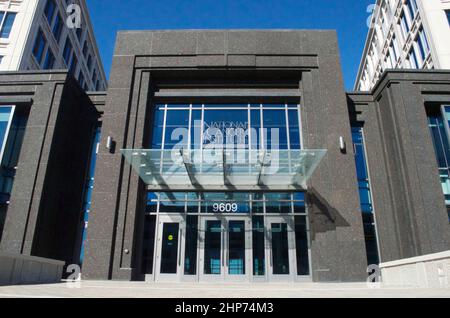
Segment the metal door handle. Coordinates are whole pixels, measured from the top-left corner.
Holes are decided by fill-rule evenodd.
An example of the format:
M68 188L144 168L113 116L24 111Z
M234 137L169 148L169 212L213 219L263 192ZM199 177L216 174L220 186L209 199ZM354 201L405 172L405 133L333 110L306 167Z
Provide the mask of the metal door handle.
M270 266L273 270L273 257L272 238L273 233L271 233L270 238L269 246L270 250L270 256L269 254L270 260Z
M225 231L222 231L223 235L221 235L221 240L223 243L221 247L222 249L222 267L226 266L225 265Z
M181 244L182 230L180 229L178 241L178 261L180 267L181 265Z

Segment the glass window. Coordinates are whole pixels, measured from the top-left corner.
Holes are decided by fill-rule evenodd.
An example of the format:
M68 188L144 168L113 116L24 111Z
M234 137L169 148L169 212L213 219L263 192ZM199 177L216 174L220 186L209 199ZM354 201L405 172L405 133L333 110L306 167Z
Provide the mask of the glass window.
M89 71L91 70L92 66L92 55L89 55L87 61L87 67Z
M53 1L55 0L48 0L45 7L44 12L45 15L49 24L50 25L51 25L53 18L54 14L56 11L56 3Z
M355 160L356 164L357 174L361 204L361 208L363 212L370 213L372 212L372 207L370 191L368 171L366 163L364 144L362 131L362 127L352 127L352 133L353 141L355 152Z
M161 149L160 145L164 142L164 149L171 149L176 145L190 146L191 149L209 148L215 144L220 145L230 144L234 147L243 145L247 149L251 143L253 149L290 149L301 149L301 130L299 120L299 110L297 104L266 104L262 105L228 104L196 104L192 105L186 104L170 104L168 105L156 105L156 108L163 108L167 113L166 119L159 117L158 126L154 122L152 146Z
M246 267L246 259L245 255L246 249L245 242L246 238L245 221L235 221L230 220L228 223L228 274L233 275L244 275Z
M185 197L185 193L160 193L159 210L160 213L184 213L185 211L185 204L186 200Z
M84 87L85 83L85 80L84 73L80 70L78 81L80 86L83 87Z
M88 52L88 46L87 39L84 43L83 48L83 54L86 59Z
M52 69L54 65L55 61L55 58L53 53L50 48L48 48L46 56L43 67L46 70Z
M289 119L289 125L290 149L301 149L300 131L299 118L299 112L296 110L290 110L288 111Z
M204 138L203 143L204 145L211 144L246 144L246 137L245 133L248 129L248 110L246 109L241 110L231 109L227 110L209 109L204 111Z
M253 262L253 276L265 276L265 236L264 221L264 217L260 216L254 216L252 219L252 246L253 254L252 252Z
M52 32L57 42L60 40L64 24L64 23L60 15L58 14L57 13L54 24Z
M416 0L407 0L406 3L409 13L411 20L414 20L415 17L418 9L417 5Z
M418 59L415 52L414 48L412 48L409 54L409 58L410 68L413 69L417 69L419 68L419 64Z
M352 128L352 137L354 148L356 169L360 199L363 221L369 219L374 220L370 184L366 159L363 132L363 127L360 125L354 124ZM376 240L376 230L374 221L369 224L364 224L364 228L366 239L366 247L367 257L369 264L379 264L378 251Z
M15 19L16 15L16 13L12 12L7 12L6 15L3 20L2 23L0 31L0 38L9 38Z
M77 59L76 55L73 55L73 56L69 70L70 73L74 75L76 71L78 63L78 59Z
M204 241L204 274L213 275L221 275L221 246L222 230L222 226L221 221L206 221L206 225Z
M404 40L406 40L409 32L410 31L410 27L409 22L408 22L404 13L402 13L400 21L402 33L404 38Z
M192 110L191 119L191 126L190 141L191 149L200 149L202 144L202 111L200 110Z
M151 216L149 215L145 217L144 232L143 246L142 267L142 274L153 274L153 266L154 252L156 225L156 216Z
M377 236L375 228L374 219L374 214L363 214L363 226L365 238L366 251L367 255L368 264L372 265L373 264L379 264L379 259L377 243Z
M76 33L78 40L81 40L83 32L83 30L81 26L80 28L78 28L76 29Z
M306 276L310 274L309 263L309 252L308 241L307 222L307 218L304 216L295 216L295 237L296 247L297 269L297 275L306 275Z
M289 263L288 232L287 223L271 223L271 236L272 256L273 274L278 275L288 275L290 272Z
M305 193L259 193L237 192L205 192L201 193L193 192L162 192L158 193L148 192L146 213L184 213L196 214L200 213L219 214L262 214L265 212L271 214L291 214L293 211L298 214L306 214Z
M442 188L447 205L450 205L450 157L450 143L449 143L446 125L448 125L450 118L450 106L444 106L441 112L437 110L430 111L428 115L428 125L431 133L441 180Z
M66 63L66 65L69 65L70 60L72 52L72 44L69 38L70 37L67 37L63 52L63 57Z
M11 107L0 107L0 145L2 152L6 143L7 131L11 118L11 115L13 108Z
M263 193L256 193L252 194L252 212L255 214L260 214L264 213L264 197Z
M95 171L96 163L97 162L98 148L100 142L101 130L101 124L97 124L94 130L92 135L91 150L89 166L89 172L87 177L85 181L85 189L83 206L84 218L85 226L83 231L81 248L80 255L80 264L82 264L84 259L85 242L87 235L87 231L89 219L89 215L91 207L92 191L93 193Z
M162 108L161 110L161 105L157 105L155 108L153 123L153 129L152 131L153 133L151 145L151 149L162 149L162 145L164 126L164 116L165 112Z
M189 110L171 110L167 111L166 120L166 125L164 139L164 149L171 149L178 145L179 146L183 146L183 148L186 148L188 144L189 115Z
M267 193L265 194L266 206L266 213L274 213L278 214L291 213L291 194L289 193Z
M263 122L264 134L266 138L264 138L264 149L288 149L287 127L286 120L286 112L284 109L276 110L269 110L265 109L263 112Z
M424 31L422 27L419 31L419 34L416 40L417 44L418 44L420 56L423 62L424 61L425 61L429 54L430 50L426 36Z
M4 107L4 106L0 108L0 144L1 150L0 181L0 240L8 206L7 202L9 201L17 169L18 160L20 154L27 122L28 118L28 113L24 113L16 110L13 117L13 106Z
M41 29L39 29L35 42L33 50L33 54L39 64L41 63L43 56L44 50L46 45L46 41L43 33Z
M187 216L186 224L185 255L184 271L185 275L196 275L197 271L197 256L198 234L198 216Z
M147 198L146 211L144 211L148 214L157 212L158 202L158 197L156 193L149 192L148 194L147 192Z
M201 197L201 205L202 207L201 212L204 213L216 213L214 214L223 213L250 213L250 206L249 195L246 193L202 193L200 197Z
M178 258L178 253L179 235L180 223L163 223L161 251L161 261L160 274L177 274Z
M250 115L250 120L251 136L250 134L251 142L251 149L260 149L261 147L261 110L259 109L252 109Z

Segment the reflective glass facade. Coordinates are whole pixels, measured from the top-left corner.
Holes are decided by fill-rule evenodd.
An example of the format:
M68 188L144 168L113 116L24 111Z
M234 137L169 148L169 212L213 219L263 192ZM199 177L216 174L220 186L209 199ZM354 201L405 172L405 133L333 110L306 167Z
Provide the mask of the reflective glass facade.
M253 214L306 214L305 201L305 195L303 192L295 193L278 193L272 192L268 193L226 192L221 193L217 192L196 193L192 192L187 193L183 192L159 192L161 193L148 192L146 214L167 213L171 213L206 214L210 213Z
M95 171L97 159L99 144L100 146L101 128L100 123L94 130L91 150L91 154L88 174L86 178L85 191L84 197L83 208L83 213L84 217L83 220L80 257L80 264L84 263L83 262L84 256L85 242L87 234L89 215L91 207L92 191L93 193Z
M310 278L309 226L304 192L282 191L253 191L249 185L248 190L200 191L148 191L145 211L144 236L141 268L143 274L152 275L156 281L167 279L209 281L294 280L298 277ZM210 148L245 149L245 154L255 154L249 150L279 150L286 152L292 150L301 150L300 106L296 104L160 104L155 106L152 127L152 137L149 148L155 150L189 149L201 153ZM145 166L164 167L163 161L149 161L144 151L130 150L129 158L141 156L138 166L144 170L141 177L145 182ZM207 165L198 163L187 170L210 169L211 178L216 177L213 171L222 171L224 163L231 165L228 157L219 163ZM239 166L239 161L226 168L234 171L223 172L230 179L241 169L250 169L259 163L247 161ZM208 180L201 179L201 185L208 184ZM290 156L301 155L293 151ZM258 177L253 184L258 185ZM160 157L166 154L161 150ZM291 181L285 180L286 186Z
M153 131L150 149L172 149L177 145L189 149L195 149L206 148L212 144L236 144L245 145L245 149L301 149L300 106L295 104L175 104L163 105L157 105L154 116Z
M379 258L377 242L377 234L374 214L373 213L373 209L368 170L365 149L363 131L363 127L359 125L354 125L352 128L352 135L357 173L358 185L362 213L368 264L379 264Z
M20 153L24 136L26 125L28 118L28 114L23 112L16 111L15 106L2 106L0 109L0 145L1 149L0 156L1 165L0 170L0 240L1 238L2 232L8 208Z
M450 106L444 106L441 108L430 109L428 115L428 124L431 134L436 155L442 188L445 198L446 205L450 211L450 149L449 138L450 110ZM449 213L449 220L450 218L450 212Z

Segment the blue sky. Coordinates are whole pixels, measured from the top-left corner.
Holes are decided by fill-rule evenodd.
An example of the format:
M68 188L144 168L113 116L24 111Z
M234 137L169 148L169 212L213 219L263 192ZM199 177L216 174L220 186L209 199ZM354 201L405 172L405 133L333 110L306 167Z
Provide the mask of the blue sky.
M108 77L115 42L116 30L191 29L336 29L338 33L342 64L346 89L352 89L368 30L366 22L370 14L366 9L375 0L125 0L87 0L97 40Z

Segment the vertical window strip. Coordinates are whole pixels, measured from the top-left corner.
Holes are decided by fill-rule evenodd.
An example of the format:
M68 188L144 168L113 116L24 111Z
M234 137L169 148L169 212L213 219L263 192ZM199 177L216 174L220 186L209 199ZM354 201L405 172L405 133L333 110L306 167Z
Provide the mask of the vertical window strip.
M14 12L7 12L3 19L2 18L2 22L0 30L0 38L5 38L5 39L9 38L15 19L15 18L17 14Z
M372 195L365 151L365 147L363 133L363 127L360 125L352 125L352 137L354 148L356 169L357 175L359 192L361 204L361 209L363 221L367 256L368 264L378 264L380 260L379 257L379 253L377 235L375 221L375 217L373 213Z
M448 126L450 118L450 106L443 106L441 113L439 113L428 115L428 124L432 138L434 148L443 192L445 197L446 205L450 207L450 146L448 134Z

